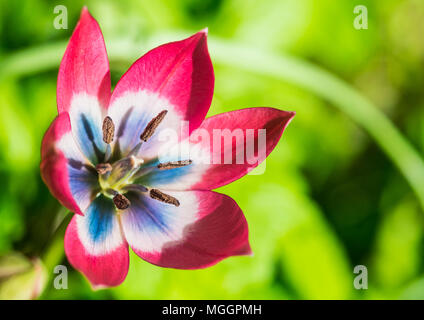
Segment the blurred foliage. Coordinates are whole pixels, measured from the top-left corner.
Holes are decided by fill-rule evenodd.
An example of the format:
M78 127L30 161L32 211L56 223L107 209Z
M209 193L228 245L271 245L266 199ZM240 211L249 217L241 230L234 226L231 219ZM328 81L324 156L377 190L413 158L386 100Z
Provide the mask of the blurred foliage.
M54 290L52 282L54 263L67 264L59 241L52 251L45 252L52 241L60 207L39 177L39 149L43 134L56 114L55 95L57 68L38 72L37 65L45 62L28 60L22 67L29 69L22 77L7 73L0 78L0 176L3 182L0 197L0 256L18 251L29 257L46 257L49 282L42 297L46 299L203 299L275 299L424 298L424 254L423 210L404 177L361 126L327 101L292 83L216 62L211 51L216 77L215 95L209 115L251 106L272 106L298 112L279 144L267 160L265 174L248 176L219 190L235 199L243 210L249 223L253 257L232 257L206 270L186 271L159 268L142 261L132 254L128 278L120 287L93 292L87 281L69 266L69 290ZM245 0L79 1L0 0L0 64L22 50L45 47L68 40L77 21L82 6L86 4L101 26L108 48L111 39L118 39L124 43L148 43L148 39L161 32L194 32L208 25L210 37L264 49L280 54L290 54L327 70L360 92L389 117L406 138L422 155L424 151L424 43L422 39L424 2L417 0L366 1L369 30L356 30L353 26L353 7L365 1L303 0ZM353 288L353 267L360 264L367 265L369 273L369 290L358 291ZM68 30L58 30L53 27L54 7L60 4L68 7ZM113 85L131 64L130 60L118 57L111 61ZM128 54L137 58L149 48L143 48ZM3 65L5 71L12 66ZM45 56L46 60L57 58Z
M46 284L47 276L45 267L39 259L34 259L31 261L20 253L11 253L0 258L0 300L7 299L14 299L18 300L29 299L34 299L40 296Z

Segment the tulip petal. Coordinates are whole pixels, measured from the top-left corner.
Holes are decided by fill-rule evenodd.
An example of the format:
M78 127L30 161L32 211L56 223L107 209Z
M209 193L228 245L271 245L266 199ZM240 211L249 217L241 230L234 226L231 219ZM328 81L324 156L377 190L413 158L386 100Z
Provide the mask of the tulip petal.
M123 282L128 272L129 261L128 246L123 237L120 228L119 223L112 200L101 195L95 199L87 210L84 217L75 215L68 226L65 236L65 251L71 265L83 273L94 287L116 286Z
M63 112L69 112L72 130L77 142L87 158L95 164L103 160L106 147L102 140L101 126L111 95L109 64L104 41L99 25L84 7L79 21L72 35L60 65L57 86L57 101L59 114Z
M296 113L271 108L261 107L238 110L217 115L206 119L199 128L192 133L189 139L174 147L170 145L159 152L159 162L191 159L191 164L185 167L166 170L154 169L137 180L138 183L148 186L170 190L211 190L227 184L242 177L262 162L274 148L280 139L284 130Z
M131 150L139 142L138 138L150 120L163 110L167 109L168 113L158 129L162 130L166 128L173 129L177 136L181 136L181 130L186 124L181 121L188 121L187 134L199 126L206 116L212 99L214 82L213 68L207 48L206 31L202 31L184 40L170 43L160 46L150 51L136 61L124 75L118 83L112 94L109 116L114 120L119 132L117 142L120 151L124 154ZM152 136L148 143L144 143L140 152L148 158L155 156L151 147L157 145L158 132Z
M109 64L104 41L99 25L86 8L83 8L80 19L72 35L60 65L58 77L57 90L58 113L66 112L70 113L71 103L76 94L83 94L97 98L101 106L106 108L110 99L111 91ZM86 106L88 108L93 106Z
M146 261L159 266L182 269L191 269L204 268L215 264L228 256L250 254L251 250L248 241L248 228L246 220L241 210L234 200L225 195L209 191L192 191L188 192L169 192L169 194L179 200L180 204L178 207L152 199L146 195L127 193L132 205L121 215L123 231L127 241L136 254Z
M69 115L66 113L62 113L54 120L43 138L41 154L41 163L40 167L42 177L52 194L67 208L71 211L80 214L87 208L98 185L97 178L90 168L89 162L82 154L74 140L71 130Z

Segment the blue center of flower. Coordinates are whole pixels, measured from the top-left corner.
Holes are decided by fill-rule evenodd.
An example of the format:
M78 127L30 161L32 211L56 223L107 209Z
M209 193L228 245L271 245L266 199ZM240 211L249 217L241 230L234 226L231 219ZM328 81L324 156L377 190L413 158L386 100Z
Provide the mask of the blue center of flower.
M183 167L191 164L192 160L184 160L161 163L154 166L143 166L144 160L136 156L143 142L147 142L167 114L167 110L163 110L149 122L140 136L140 141L126 156L111 163L112 151L110 145L114 138L115 130L115 126L113 120L108 116L104 119L102 127L103 135L103 140L107 145L103 163L96 164L96 170L98 174L99 184L101 189L100 193L107 197L112 198L115 205L118 210L125 210L132 204L124 194L128 192L138 192L149 193L150 197L156 200L177 206L181 203L175 198L157 189L150 189L134 182L141 177L149 173L153 170L166 170Z

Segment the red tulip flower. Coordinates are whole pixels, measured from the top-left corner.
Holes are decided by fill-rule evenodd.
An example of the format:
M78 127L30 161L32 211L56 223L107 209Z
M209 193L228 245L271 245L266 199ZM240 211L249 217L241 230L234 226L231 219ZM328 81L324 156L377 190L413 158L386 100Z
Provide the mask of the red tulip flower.
M75 213L65 233L65 250L69 262L86 276L93 286L116 286L126 278L129 264L129 246L142 259L158 266L182 269L194 269L208 267L229 256L251 254L246 218L234 200L222 194L210 191L242 177L261 162L273 150L294 113L265 107L244 109L221 114L205 119L213 97L214 73L207 46L207 31L203 30L184 40L161 45L139 58L121 78L112 93L108 59L100 26L84 8L68 45L59 69L57 88L58 115L45 134L42 144L41 174L50 191L66 208ZM225 131L245 133L238 139L220 137L212 139L214 133ZM163 132L175 132L173 144L164 141ZM249 145L255 145L255 152L248 152ZM176 152L189 146L189 153Z

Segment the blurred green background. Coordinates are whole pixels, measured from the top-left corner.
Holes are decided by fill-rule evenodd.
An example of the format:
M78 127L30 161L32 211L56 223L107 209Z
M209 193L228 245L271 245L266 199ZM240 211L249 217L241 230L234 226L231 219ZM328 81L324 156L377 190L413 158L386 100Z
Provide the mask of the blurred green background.
M2 184L0 195L0 257L19 252L37 262L39 256L44 266L46 283L40 299L236 299L424 299L424 163L424 40L424 2L419 0L353 1L274 0L90 1L0 1L0 177ZM254 256L229 258L209 269L194 271L163 269L146 263L132 254L128 277L120 287L93 292L84 277L69 266L63 254L62 236L53 234L64 213L41 180L39 170L41 138L56 114L56 80L59 62L84 4L102 27L110 59L113 85L137 57L160 43L180 39L209 26L209 47L216 74L215 94L209 115L251 106L271 106L298 112L279 144L267 160L265 174L249 176L218 190L235 198L247 217ZM9 276L0 266L0 288L8 283L9 290L2 297L26 297L32 289L32 278L18 281L23 269L16 268L15 276ZM58 264L68 265L69 274L68 290L56 290L53 286L53 267ZM356 290L353 285L355 265L365 265L368 269L368 290ZM354 7L359 4L366 5L368 10L368 30L354 29ZM68 30L54 29L55 5L65 5L68 10Z

